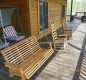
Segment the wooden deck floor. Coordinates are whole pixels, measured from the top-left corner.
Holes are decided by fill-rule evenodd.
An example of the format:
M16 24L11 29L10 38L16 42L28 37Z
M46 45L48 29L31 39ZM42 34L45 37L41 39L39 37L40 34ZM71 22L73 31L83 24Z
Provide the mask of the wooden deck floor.
M75 30L74 34L73 35L73 40L70 40L68 41L69 45L67 48L67 52L66 53L60 52L62 51L58 52L55 52L53 56L46 62L47 63L43 65L29 80L86 80L86 56L85 52L86 53L85 49L86 41L86 23L79 24L81 23L79 22L74 22L77 26L75 27L77 27L76 29L73 25L73 23L71 23ZM20 79L15 77L11 78L8 75L7 69L3 69L3 67L0 67L0 80L18 80ZM70 24L69 22L68 26ZM1 64L3 64L2 62Z

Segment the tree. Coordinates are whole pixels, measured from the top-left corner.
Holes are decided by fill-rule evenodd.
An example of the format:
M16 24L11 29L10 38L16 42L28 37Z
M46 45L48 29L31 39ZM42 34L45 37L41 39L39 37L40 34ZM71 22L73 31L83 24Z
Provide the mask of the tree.
M86 0L81 0L83 1L79 0L81 1L77 0L73 0L73 14L75 14L77 12L86 12ZM68 0L67 3L67 14L70 15L71 5L71 0Z

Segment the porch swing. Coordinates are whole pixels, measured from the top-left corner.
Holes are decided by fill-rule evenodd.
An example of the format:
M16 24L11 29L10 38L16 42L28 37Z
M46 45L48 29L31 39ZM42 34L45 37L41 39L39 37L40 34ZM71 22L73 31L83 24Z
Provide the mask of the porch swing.
M20 15L19 15L19 9L18 6L11 6L11 7L0 7L1 10L0 10L0 22L1 22L1 25L0 25L1 27L0 28L2 28L2 35L1 36L3 36L4 35L5 37L3 37L3 39L0 40L5 41L6 40L7 42L11 44L21 40L25 38L25 35L22 27L22 24L21 24ZM12 17L14 13L14 17L13 18L15 18L16 17L17 20L14 21L14 23L12 22L13 20L12 20ZM21 32L21 33L18 33L18 32ZM15 24L13 25L13 24ZM16 25L16 26L15 25Z

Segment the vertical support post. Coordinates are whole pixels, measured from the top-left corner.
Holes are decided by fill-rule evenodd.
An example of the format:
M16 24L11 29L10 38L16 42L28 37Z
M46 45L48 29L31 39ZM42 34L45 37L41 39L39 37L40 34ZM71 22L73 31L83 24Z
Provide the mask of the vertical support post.
M72 13L73 7L73 0L71 0L71 8L70 19L70 23L73 19Z

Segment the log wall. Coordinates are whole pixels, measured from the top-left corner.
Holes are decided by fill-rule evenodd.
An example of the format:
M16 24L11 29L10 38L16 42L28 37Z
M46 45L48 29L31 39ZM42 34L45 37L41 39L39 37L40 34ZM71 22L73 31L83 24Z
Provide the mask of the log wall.
M15 0L1 0L0 5L8 5L9 6L14 5L18 5L20 7L20 11L21 21L23 25L24 32L29 36L32 35L34 35L38 37L42 37L50 33L51 32L49 24L48 26L48 29L44 30L46 31L41 31L40 33L39 27L40 27L39 23L40 25L39 20L39 0L17 0L19 1ZM56 27L57 29L62 26L61 21L61 13L62 15L61 10L62 8L62 4L65 4L66 6L66 0L43 0L47 2L48 2L48 21L49 19L48 24L51 19L52 20L55 20Z

